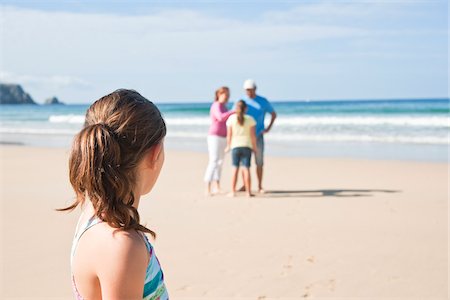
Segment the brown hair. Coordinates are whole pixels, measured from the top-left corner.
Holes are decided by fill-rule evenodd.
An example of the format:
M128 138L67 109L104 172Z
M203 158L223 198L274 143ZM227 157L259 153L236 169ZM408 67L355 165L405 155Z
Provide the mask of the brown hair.
M244 117L246 111L247 105L245 101L243 100L239 100L236 105L236 112L237 118L239 125L243 126L245 120Z
M229 92L229 88L225 86L223 86L221 87L215 91L215 100L213 101L218 101L219 97L219 95L225 92Z
M73 204L58 211L72 210L88 198L92 203L97 217L112 227L125 230L133 229L149 233L155 238L155 233L141 224L138 211L133 205L135 198L133 191L136 183L136 167L148 150L162 141L166 134L166 126L159 110L154 104L135 91L131 90L120 89L99 99L90 106L86 113L86 117L83 129L75 136L69 160L69 174L71 184L76 194L76 199Z

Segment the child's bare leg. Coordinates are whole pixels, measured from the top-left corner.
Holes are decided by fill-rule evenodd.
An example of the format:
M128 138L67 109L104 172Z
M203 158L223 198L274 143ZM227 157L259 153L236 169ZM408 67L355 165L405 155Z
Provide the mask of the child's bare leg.
M238 191L241 192L247 191L246 190L245 185L245 179L243 171L242 174L242 180L243 184L242 185Z
M242 171L244 179L244 183L247 196L250 197L254 196L251 192L251 179L250 172L249 168L244 167L243 169L242 167Z
M236 187L239 170L239 167L234 167L232 177L232 191L230 195L234 197L236 193Z

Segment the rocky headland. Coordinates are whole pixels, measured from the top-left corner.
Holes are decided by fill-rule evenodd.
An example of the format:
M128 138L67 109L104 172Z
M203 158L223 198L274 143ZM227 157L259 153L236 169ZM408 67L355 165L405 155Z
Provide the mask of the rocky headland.
M8 84L0 83L0 104L37 104L28 93L26 93L20 85L16 84Z

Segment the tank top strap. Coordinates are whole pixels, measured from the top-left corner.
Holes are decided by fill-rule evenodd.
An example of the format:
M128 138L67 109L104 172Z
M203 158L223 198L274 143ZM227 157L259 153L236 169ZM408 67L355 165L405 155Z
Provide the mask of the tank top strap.
M83 224L82 223L80 228L80 223L77 224L76 230L72 244L71 255L71 264L78 242L82 235L89 229L95 225L101 223L102 221L94 215L90 219L89 217L88 221Z
M149 240L148 241L148 237L144 234L146 233L140 232L139 232L143 238L145 244L147 249L151 254L152 250L152 246Z

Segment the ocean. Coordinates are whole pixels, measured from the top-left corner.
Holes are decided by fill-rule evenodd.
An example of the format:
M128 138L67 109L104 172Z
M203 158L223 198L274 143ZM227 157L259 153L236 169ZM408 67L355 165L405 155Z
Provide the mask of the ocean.
M449 99L414 99L412 100L307 101L271 102L279 115L272 130L266 136L266 151L267 155L311 157L336 157L370 159L417 160L424 161L449 161L450 107ZM74 136L82 127L84 120L84 114L89 105L2 105L0 109L0 143L50 147L69 147ZM206 152L206 137L210 121L209 116L210 103L156 103L165 118L168 128L166 144L169 149L200 151ZM271 118L267 115L266 122Z

